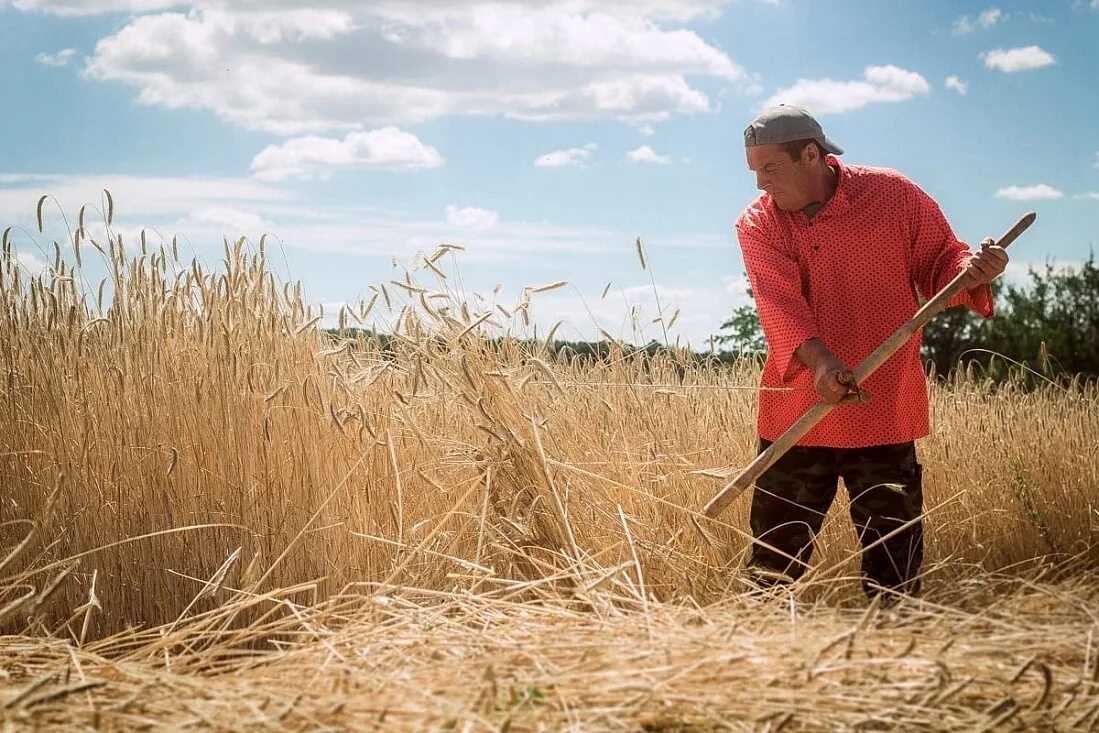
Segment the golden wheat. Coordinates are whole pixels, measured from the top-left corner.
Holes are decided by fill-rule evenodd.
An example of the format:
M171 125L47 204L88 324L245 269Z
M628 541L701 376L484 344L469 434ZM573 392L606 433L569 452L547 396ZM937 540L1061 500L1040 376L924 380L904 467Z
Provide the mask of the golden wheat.
M864 605L856 581L857 543L841 500L824 526L815 568L794 590L798 605L755 604L740 595L739 569L748 543L743 500L716 522L698 512L720 483L705 475L748 463L754 452L755 364L715 369L674 348L649 358L613 341L609 357L596 362L552 354L546 341L495 338L512 324L491 325L496 312L528 319L537 295L565 283L528 287L514 313L453 290L440 266L445 244L401 280L378 283L370 300L339 311L364 323L381 295L401 325L387 338L344 332L332 340L297 284L277 282L262 246L227 241L219 270L179 262L175 244L128 255L118 236L100 243L86 233L81 212L80 237L101 254L105 277L96 287L57 253L51 272L29 280L18 266L6 231L0 271L0 395L7 415L0 437L4 561L0 566L1 655L13 686L4 715L41 726L128 728L143 722L210 727L520 730L547 728L693 730L840 727L978 728L1010 720L1037 727L1091 725L1099 715L1095 631L1098 583L1081 576L1099 561L1099 391L1094 384L1024 390L1014 383L996 387L964 373L932 388L934 434L921 444L929 535L927 595L900 618Z

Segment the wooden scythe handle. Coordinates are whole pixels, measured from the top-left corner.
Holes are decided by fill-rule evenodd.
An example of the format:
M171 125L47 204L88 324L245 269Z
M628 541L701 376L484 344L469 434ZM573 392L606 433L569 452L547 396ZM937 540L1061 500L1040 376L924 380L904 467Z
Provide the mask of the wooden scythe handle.
M717 516L735 499L826 416L835 405L821 402L812 407L793 425L757 457L732 481L723 487L705 506L702 512L711 519ZM854 370L855 379L859 385L883 364L919 330L944 309L955 296L965 287L967 275L963 272L952 280L888 338ZM1015 241L1036 219L1036 213L1030 212L1021 217L995 244L1005 248Z

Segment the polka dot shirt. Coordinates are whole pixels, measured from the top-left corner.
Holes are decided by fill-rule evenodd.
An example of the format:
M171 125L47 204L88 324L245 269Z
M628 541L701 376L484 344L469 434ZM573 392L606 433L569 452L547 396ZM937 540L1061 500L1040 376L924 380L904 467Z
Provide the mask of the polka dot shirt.
M794 387L792 392L761 392L758 419L759 435L773 441L818 401L810 372L793 354L809 338L820 338L845 365L853 369L966 266L971 253L967 244L957 239L936 201L900 173L889 169L845 165L832 155L826 159L839 175L834 195L811 220L802 212L781 212L767 193L762 195L740 215L735 226L769 350L761 381L763 387ZM926 436L929 430L927 387L920 352L921 335L917 334L861 385L873 395L868 403L835 407L798 445L853 448L905 442ZM950 305L963 305L988 319L993 309L991 291L987 285L962 292Z

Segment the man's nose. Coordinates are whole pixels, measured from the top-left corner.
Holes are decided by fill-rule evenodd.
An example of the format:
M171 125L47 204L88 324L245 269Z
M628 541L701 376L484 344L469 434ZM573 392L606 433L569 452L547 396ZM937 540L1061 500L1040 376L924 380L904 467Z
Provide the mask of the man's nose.
M761 172L756 172L756 185L758 189L763 190L769 182L769 178L765 174Z

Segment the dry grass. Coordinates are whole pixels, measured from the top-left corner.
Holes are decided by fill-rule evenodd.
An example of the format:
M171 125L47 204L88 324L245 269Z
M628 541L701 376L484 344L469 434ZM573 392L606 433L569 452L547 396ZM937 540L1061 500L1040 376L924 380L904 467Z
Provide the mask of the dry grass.
M460 293L443 274L445 249L418 260L405 280L379 286L374 304L404 305L389 350L370 338L332 343L314 329L319 313L305 306L300 288L275 281L261 247L229 246L215 272L182 264L167 246L124 254L115 237L100 243L81 237L82 258L96 257L109 272L103 302L59 256L45 279L29 280L6 251L0 272L3 427L0 437L4 561L0 567L0 652L8 687L1 718L13 725L114 729L161 725L217 729L540 730L806 730L828 728L978 729L1002 724L1085 729L1099 720L1099 584L1091 575L1099 556L1099 396L1095 387L997 390L965 376L933 390L934 436L921 443L930 540L926 599L887 611L865 606L854 578L857 543L839 502L825 528L815 568L788 599L755 602L741 596L738 570L746 550L744 499L715 523L697 513L719 484L696 470L747 464L754 450L754 366L708 370L681 354L645 359L620 351L601 364L568 363L495 334L523 320L533 287L508 324L496 303ZM340 316L348 326L371 320L366 303Z

